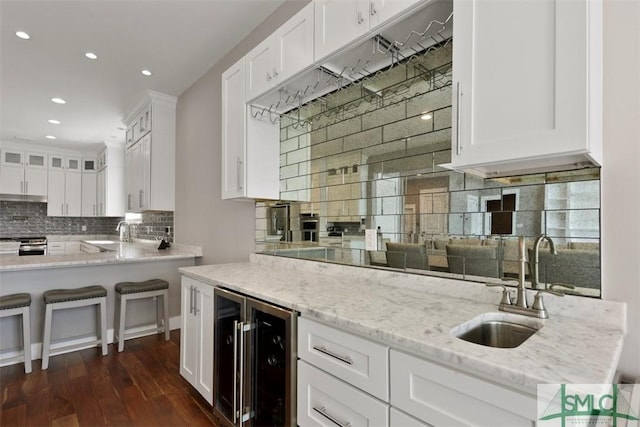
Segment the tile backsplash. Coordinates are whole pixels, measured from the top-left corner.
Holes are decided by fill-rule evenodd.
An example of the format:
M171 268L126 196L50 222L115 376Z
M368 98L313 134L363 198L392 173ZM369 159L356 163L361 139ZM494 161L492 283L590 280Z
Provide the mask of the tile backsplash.
M117 217L57 217L47 216L47 203L2 201L0 205L0 236L9 237L59 235L106 234L116 234L115 230L118 223L123 218ZM86 225L86 231L81 230Z
M33 202L0 201L0 237L13 237L59 235L115 235L117 224L125 218L121 217L59 217L47 216L47 203ZM143 212L138 221L132 222L133 226L132 231L134 237L144 239L151 239L162 238L166 227L170 227L170 241L173 242L174 228L174 212ZM86 225L86 231L81 230Z

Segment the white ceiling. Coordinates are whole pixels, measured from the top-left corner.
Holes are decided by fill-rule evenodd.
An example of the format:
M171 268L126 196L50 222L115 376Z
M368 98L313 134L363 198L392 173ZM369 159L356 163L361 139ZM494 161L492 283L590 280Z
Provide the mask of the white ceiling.
M92 149L104 141L124 141L122 120L141 99L147 89L178 97L281 4L284 0L48 0L0 0L0 141L45 145L75 149ZM14 35L19 30L29 33L31 40L22 40ZM61 97L68 102L64 105L56 105L49 100L53 97ZM98 55L98 60L88 60L84 55L88 51ZM148 68L154 74L147 78L139 72ZM49 119L60 120L60 126L48 123ZM57 140L46 139L45 135L55 135Z

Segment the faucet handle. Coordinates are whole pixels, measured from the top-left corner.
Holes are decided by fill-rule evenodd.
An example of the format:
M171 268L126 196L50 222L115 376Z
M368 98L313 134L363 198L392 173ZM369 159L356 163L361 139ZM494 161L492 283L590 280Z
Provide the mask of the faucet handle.
M513 286L504 285L500 284L486 283L487 288L488 287L500 287L503 289L502 298L500 302L500 305L512 305L512 300L510 291L508 288Z

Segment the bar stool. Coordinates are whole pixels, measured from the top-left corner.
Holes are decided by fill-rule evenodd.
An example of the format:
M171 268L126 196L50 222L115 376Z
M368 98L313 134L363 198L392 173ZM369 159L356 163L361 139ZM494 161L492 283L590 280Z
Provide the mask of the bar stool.
M118 342L118 352L122 352L124 348L124 341L141 335L141 333L131 332L131 330L126 330L126 307L127 301L138 299L156 297L156 326L155 331L158 333L164 331L166 341L170 340L169 314L168 301L168 289L169 285L167 281L160 279L150 279L150 280L139 282L120 282L115 285L116 297L115 338ZM149 332L146 329L142 334Z
M25 373L32 373L30 321L30 315L31 295L27 293L18 293L0 297L0 318L19 315L21 316L23 336L23 354L3 360L6 361L24 361Z
M42 369L47 370L51 353L51 334L53 310L73 308L94 305L98 305L99 317L99 322L98 329L99 335L98 339L93 342L55 348L55 354L59 354L74 349L84 348L88 345L96 345L101 344L103 357L108 354L107 344L106 303L107 290L101 286L87 286L82 288L70 289L64 289L50 290L43 293L45 306L46 306L42 355Z

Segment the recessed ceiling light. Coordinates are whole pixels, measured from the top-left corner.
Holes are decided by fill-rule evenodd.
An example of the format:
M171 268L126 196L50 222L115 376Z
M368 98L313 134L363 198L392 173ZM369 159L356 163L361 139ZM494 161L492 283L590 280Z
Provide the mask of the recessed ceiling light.
M47 135L46 138L48 139L52 139L52 140L56 139L56 137L51 135Z
M97 59L97 55L96 54L91 52L87 52L86 54L85 52L85 57L87 57L89 59Z
M421 120L429 120L433 117L431 113L423 113L420 117Z
M66 104L66 102L65 100L61 98L60 98L55 97L51 98L51 101L58 104Z
M152 75L151 71L150 71L146 69L145 69L141 71L142 74L146 76L150 76Z
M49 123L58 125L58 124L62 123L60 121L53 119L48 120Z
M23 31L18 31L14 34L16 34L16 36L22 39L26 40L30 39L30 35L27 33Z

